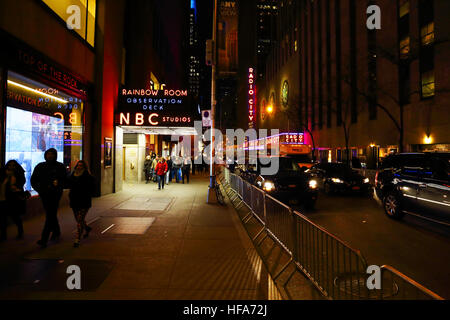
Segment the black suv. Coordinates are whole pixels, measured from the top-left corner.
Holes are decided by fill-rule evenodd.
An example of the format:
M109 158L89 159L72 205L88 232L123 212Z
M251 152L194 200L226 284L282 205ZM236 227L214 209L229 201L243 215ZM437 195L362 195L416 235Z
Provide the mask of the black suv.
M287 204L296 205L302 204L309 209L313 208L318 196L318 187L317 180L310 174L305 172L298 164L295 158L285 156L280 157L276 157L279 162L279 168L275 174L271 175L262 174L261 167L268 167L271 165L265 165L260 163L268 163L268 158L261 162L261 156L258 160L259 164L256 168L248 164L245 171L241 172L241 176L246 180L263 190L268 194Z
M382 200L385 212L390 217L396 219L400 219L407 213L418 215L433 221L450 225L450 153L403 153L389 156L385 158L376 174L375 181L375 190L378 198Z

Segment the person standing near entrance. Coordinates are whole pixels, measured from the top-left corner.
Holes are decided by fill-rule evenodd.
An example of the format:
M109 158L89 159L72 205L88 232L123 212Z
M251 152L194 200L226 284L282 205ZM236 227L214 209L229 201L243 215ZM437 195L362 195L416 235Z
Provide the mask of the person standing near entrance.
M146 185L151 178L151 174L152 160L149 154L148 156L147 154L146 159L144 162L144 171L146 183Z
M156 169L156 166L159 160L159 159L155 154L155 157L154 157L151 165L152 179L153 182L157 182L157 177L155 169Z
M155 171L157 176L158 182L158 189L161 190L161 188L164 189L165 177L166 174L168 169L167 163L163 156L162 158L161 156L160 160L156 166Z
M168 155L166 160L168 169L166 175L166 185L168 185L171 177L172 163L171 157L169 156Z
M15 160L11 160L6 163L4 168L0 169L0 241L5 241L7 238L7 216L9 215L17 227L18 232L17 239L23 239L23 225L21 217L26 211L26 201L30 195L28 191L24 192L23 188L25 183L25 176L23 168Z
M51 232L52 234L51 240L55 240L59 239L61 233L57 215L59 204L67 179L65 166L61 163L57 161L57 150L53 148L46 150L44 155L45 161L38 164L35 168L31 177L31 185L38 193L41 199L45 211L46 217L45 224L42 232L41 239L36 243L42 247L46 247Z
M178 156L174 156L173 159L172 170L173 172L172 177L174 174L176 181L178 184L181 178L181 170L183 163L182 158Z
M84 237L88 237L91 229L86 223L85 219L88 212L92 205L92 199L95 189L95 178L90 174L88 166L84 159L77 162L72 173L68 179L68 186L70 190L69 194L70 206L72 208L77 224L77 234L74 243L74 247L79 247L82 234L85 232Z
M191 166L191 161L190 157L185 157L183 161L183 166L182 181L183 185L186 177L187 180L187 183L189 183L189 179Z

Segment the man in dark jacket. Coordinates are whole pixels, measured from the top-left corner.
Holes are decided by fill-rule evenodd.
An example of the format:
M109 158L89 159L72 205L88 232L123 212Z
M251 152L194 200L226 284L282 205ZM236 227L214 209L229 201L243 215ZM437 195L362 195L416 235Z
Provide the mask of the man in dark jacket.
M151 179L152 169L151 167L152 165L153 160L151 159L150 155L147 155L146 160L144 162L144 171L146 183Z
M57 240L60 236L60 228L57 215L59 204L66 182L66 170L64 165L57 161L57 150L51 148L45 152L44 157L46 161L38 164L34 170L31 179L31 186L39 193L46 215L46 219L41 238L37 243L42 247L46 247L51 232L52 234L51 240Z

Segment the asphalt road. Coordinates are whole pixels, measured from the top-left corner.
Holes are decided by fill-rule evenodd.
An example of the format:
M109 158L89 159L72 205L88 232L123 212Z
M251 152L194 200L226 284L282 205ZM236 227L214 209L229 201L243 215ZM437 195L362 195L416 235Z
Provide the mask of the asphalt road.
M299 210L316 223L324 227L329 231L348 243L352 247L360 250L369 264L384 265L390 265L446 299L450 299L450 228L427 221L417 217L406 215L402 221L392 220L385 215L381 206L372 196L346 195L335 195L329 196L321 193L314 210Z

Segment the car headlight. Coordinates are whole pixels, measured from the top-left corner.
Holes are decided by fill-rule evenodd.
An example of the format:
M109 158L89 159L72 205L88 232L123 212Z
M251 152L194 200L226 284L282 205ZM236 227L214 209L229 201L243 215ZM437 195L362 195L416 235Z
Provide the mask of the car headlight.
M366 178L362 181L367 184L368 183L370 182L369 178Z
M343 183L345 182L338 178L332 178L332 180L331 178L332 182L337 183Z
M263 190L269 192L274 190L275 188L275 187L274 183L270 181L265 181L267 182L264 182L263 186Z
M312 189L316 189L317 187L317 181L315 180L310 180L309 183L309 187Z

